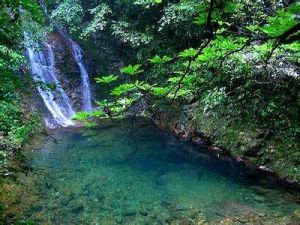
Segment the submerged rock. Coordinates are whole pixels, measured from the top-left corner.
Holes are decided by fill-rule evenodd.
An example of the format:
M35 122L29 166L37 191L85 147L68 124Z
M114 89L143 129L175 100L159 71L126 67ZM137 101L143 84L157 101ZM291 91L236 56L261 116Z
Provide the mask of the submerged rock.
M293 211L295 212L293 212L294 216L298 218L300 221L300 208L297 209Z
M125 217L135 216L137 213L134 209L126 209L126 210L122 212L122 216Z
M143 216L148 216L148 212L145 210L140 210L139 213Z
M260 202L264 202L266 199L264 196L254 195L253 198L255 201Z
M69 207L72 213L77 214L81 213L84 209L84 207L82 203L78 201L73 200L69 202Z

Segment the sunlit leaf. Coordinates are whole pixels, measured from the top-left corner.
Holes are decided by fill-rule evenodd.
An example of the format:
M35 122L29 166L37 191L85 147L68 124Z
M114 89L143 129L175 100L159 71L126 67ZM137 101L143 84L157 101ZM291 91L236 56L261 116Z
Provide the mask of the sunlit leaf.
M119 96L123 94L127 93L134 90L135 88L134 84L128 83L124 83L126 84L122 84L116 87L111 91L111 95Z
M119 77L112 74L111 75L105 76L103 76L99 78L95 78L96 83L99 83L108 84L117 80L118 78Z
M140 64L132 65L131 64L127 66L122 68L120 71L122 72L120 73L131 75L135 75L140 73L144 71L140 69L141 67L141 65Z

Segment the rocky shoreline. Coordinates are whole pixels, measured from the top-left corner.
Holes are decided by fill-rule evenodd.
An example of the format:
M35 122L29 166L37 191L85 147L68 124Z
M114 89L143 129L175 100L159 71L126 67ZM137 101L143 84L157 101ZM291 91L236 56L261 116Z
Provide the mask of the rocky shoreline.
M280 181L281 184L290 188L300 191L300 182L296 180L291 179L287 176L284 176L273 170L263 165L256 165L249 161L246 157L242 156L233 156L230 151L222 146L216 145L212 139L212 137L205 133L200 130L194 122L195 116L195 112L198 106L197 102L189 105L184 105L180 111L176 113L171 111L165 112L160 111L155 114L151 119L160 129L165 130L171 131L177 137L185 141L191 142L196 145L203 146L212 153L224 160L233 160L244 165L246 167L253 173L263 176L270 176Z

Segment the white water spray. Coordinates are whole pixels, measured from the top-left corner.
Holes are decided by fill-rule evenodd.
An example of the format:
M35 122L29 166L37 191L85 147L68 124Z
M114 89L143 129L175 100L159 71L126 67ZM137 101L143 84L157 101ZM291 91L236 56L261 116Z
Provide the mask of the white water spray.
M75 113L71 105L71 101L61 86L56 76L55 67L55 62L53 50L50 44L46 43L45 42L43 51L39 50L39 51L27 46L28 55L30 61L33 78L38 84L37 88L47 108L50 112L57 123L62 126L66 127L74 124L71 120ZM52 84L56 87L53 91L47 87L43 87L44 84Z
M73 56L80 70L81 77L82 81L82 105L82 109L85 111L92 111L91 94L89 80L89 76L86 68L83 61L83 55L82 50L78 44L69 38L69 40L71 44Z

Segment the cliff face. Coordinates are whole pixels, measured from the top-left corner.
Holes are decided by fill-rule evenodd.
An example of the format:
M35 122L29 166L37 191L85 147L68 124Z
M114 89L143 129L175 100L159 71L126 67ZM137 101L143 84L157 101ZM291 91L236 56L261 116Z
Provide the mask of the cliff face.
M54 33L49 34L48 39L48 43L53 47L55 58L55 66L57 75L60 82L64 90L65 90L72 102L73 107L77 110L81 110L81 104L82 106L81 98L82 94L81 93L81 85L80 72L77 64L76 63L72 54L70 43L66 40L59 34L54 32Z

